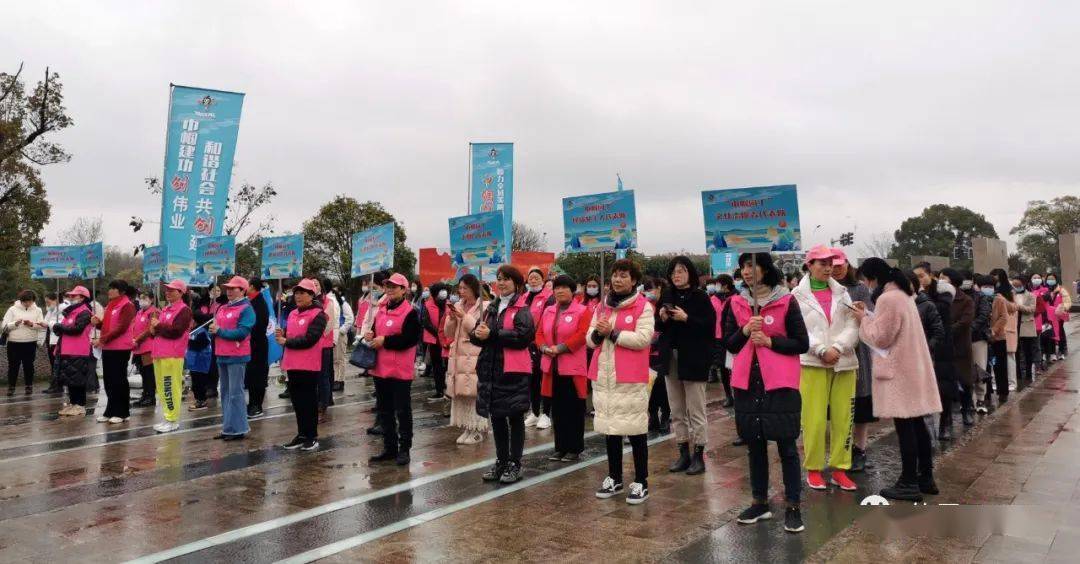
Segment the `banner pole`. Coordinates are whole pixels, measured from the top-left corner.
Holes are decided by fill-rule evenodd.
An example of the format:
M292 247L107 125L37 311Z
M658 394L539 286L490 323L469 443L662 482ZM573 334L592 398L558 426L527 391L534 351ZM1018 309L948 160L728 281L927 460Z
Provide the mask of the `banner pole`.
M606 303L606 298L605 273L606 275L605 266L605 251L601 250L600 255L600 289L601 305Z
M466 213L467 215L472 213L471 204L471 192L472 188L471 183L471 176L472 152L471 150L472 144L470 141L467 146L467 159L466 174L467 178L466 187Z
M278 286L278 294L276 302L276 316L279 329L281 325L281 310L282 306L281 302L283 298L282 283L282 278L277 278Z
M751 252L752 267L751 290L751 296L753 300L753 308L752 308L754 316L758 315L760 311L760 307L758 301L756 287L757 289L758 278L756 268L756 252Z

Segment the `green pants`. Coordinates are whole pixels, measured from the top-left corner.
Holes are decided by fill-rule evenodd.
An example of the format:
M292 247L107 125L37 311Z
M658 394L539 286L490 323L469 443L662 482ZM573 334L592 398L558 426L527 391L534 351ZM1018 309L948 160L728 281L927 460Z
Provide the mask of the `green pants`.
M801 370L800 391L802 402L801 422L803 430L804 462L806 470L819 471L825 468L826 427L831 435L830 466L835 469L850 470L852 455L852 427L857 374L856 370L835 371L830 368L824 368L803 366Z

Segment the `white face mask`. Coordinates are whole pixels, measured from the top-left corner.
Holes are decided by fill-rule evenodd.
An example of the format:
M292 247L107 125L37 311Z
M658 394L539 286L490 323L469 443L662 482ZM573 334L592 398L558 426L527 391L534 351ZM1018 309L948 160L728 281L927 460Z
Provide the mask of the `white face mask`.
M448 296L448 292L445 290L440 290L437 296L437 299L442 300L446 300Z
M1033 286L1038 287L1042 285L1042 279L1040 278L1033 278L1032 277L1031 282Z
M961 284L961 289L964 290L970 290L973 286L973 282L970 280L964 280Z
M594 297L598 295L599 293L599 288L595 287L587 287L585 293L589 296Z
M529 285L529 288L530 292L535 292L533 293L539 292L543 289L543 285L542 284L540 285Z
M140 300L139 301L140 307L143 309L150 307L150 300L146 299L142 299Z

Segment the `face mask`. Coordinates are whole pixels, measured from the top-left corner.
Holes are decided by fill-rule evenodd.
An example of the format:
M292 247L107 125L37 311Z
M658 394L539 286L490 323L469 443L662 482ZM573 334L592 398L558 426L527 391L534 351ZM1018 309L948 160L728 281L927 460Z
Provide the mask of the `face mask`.
M984 287L980 289L982 296L990 297L994 296L996 290L992 287Z
M535 293L539 292L543 289L543 285L535 285L537 286L530 285L529 287L529 291L533 293Z
M1025 290L1023 286L1013 286L1013 289L1014 293L1023 293L1024 291Z
M143 300L139 300L140 307L143 309L150 307L150 301L146 299L141 299Z
M647 292L649 293L645 293L645 296L649 302L655 302L657 298L656 299L656 294L652 292Z
M1047 279L1046 281L1046 285L1051 288L1056 287L1057 283L1056 279Z
M714 295L717 293L717 289L716 285L712 284L708 284L710 285L707 285L706 290L708 295Z
M446 300L448 296L448 292L445 290L440 290L437 296L438 301L439 300Z
M742 291L744 288L744 282L741 280L736 280L735 285L736 291Z
M964 280L961 284L961 289L964 290L970 290L973 286L973 282L970 280Z
M411 286L411 292L415 294L417 291L417 287L415 286Z
M593 297L597 296L599 293L599 288L598 288L591 287L587 288L585 292L588 296Z
M1038 287L1042 285L1042 279L1040 278L1032 278L1031 282L1034 287Z
M456 304L460 302L460 297L456 294L449 296L448 300L450 304Z
M371 291L371 295L377 300L381 298L384 294L384 290L377 288L376 288Z
M428 299L430 296L430 291L428 290L424 290L421 295L422 299Z
M362 293L367 293L369 290L368 286L363 286L362 289Z
M643 284L639 284L635 289L637 292L642 293L644 292L644 286Z

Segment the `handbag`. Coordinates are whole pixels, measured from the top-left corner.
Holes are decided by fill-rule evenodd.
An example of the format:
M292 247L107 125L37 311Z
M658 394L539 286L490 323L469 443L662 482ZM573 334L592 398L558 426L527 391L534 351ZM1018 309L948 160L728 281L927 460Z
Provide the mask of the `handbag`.
M352 365L365 370L369 370L375 367L377 362L377 352L374 348L362 342L355 347L350 356L349 363Z

